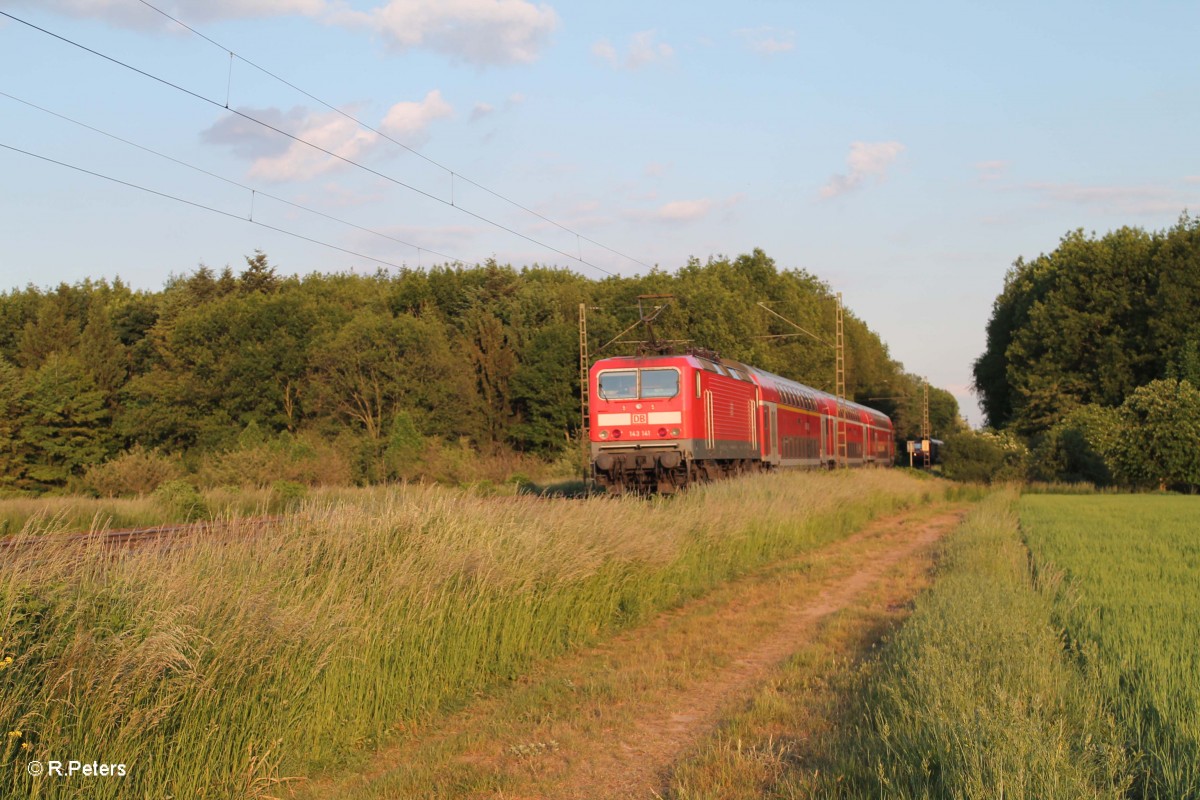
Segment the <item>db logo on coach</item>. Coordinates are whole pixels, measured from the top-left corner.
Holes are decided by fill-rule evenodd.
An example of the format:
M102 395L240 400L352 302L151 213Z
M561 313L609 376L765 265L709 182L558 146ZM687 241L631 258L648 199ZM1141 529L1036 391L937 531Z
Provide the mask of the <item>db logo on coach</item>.
M647 414L632 414L632 424L636 425L640 424L643 425L648 424L648 418Z

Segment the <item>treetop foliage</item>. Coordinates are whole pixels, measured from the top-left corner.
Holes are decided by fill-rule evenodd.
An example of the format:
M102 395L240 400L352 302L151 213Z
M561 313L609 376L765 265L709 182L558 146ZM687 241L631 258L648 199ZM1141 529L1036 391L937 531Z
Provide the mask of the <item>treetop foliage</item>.
M163 474L177 475L180 463L195 469L198 454L236 451L248 429L268 439L288 435L338 453L357 482L410 476L425 443L438 441L484 453L513 450L553 459L578 435L578 309L586 304L592 356L630 354L641 328L619 335L637 320L638 294L672 294L675 298L655 323L659 337L706 348L826 390L832 389L833 353L829 346L802 336L767 339L797 332L755 305L761 301L825 339L833 341L834 300L826 284L803 270L780 270L762 250L733 258L693 259L675 273L657 270L639 276L593 280L565 270L536 265L519 269L490 260L480 266L284 276L262 251L247 257L244 271L199 269L171 277L160 291L136 291L119 281L89 280L44 290L32 286L0 295L0 487L37 489L65 486L91 467L126 452L170 457ZM891 358L884 343L857 317L845 314L849 394L892 415L903 437L920 428L919 382ZM934 389L931 398L935 430L956 427L958 408L951 394Z
M975 384L990 426L1023 437L1031 446L1030 476L1042 480L1082 480L1159 488L1200 486L1195 454L1200 451L1200 406L1194 402L1200 375L1200 222L1184 213L1173 228L1156 233L1126 226L1099 237L1077 230L1064 236L1055 250L1030 261L1018 259L1008 273L988 324L986 350L974 364Z
M1048 430L1074 408L1091 404L1116 408L1135 388L1164 377L1200 379L1200 317L1200 220L1184 215L1172 229L1156 233L1125 227L1098 237L1077 230L1064 236L1056 250L1028 262L1019 258L1007 275L1003 292L997 297L987 329L987 346L974 365L975 384L990 426L997 428L1011 426L1026 436Z

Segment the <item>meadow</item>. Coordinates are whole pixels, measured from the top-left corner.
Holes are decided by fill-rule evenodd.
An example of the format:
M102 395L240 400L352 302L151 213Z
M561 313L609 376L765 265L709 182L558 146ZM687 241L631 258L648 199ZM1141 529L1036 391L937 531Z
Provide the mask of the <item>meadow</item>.
M1103 696L1113 709L1132 760L1134 781L1131 798L1200 798L1200 498L1189 496L1128 495L1095 497L1024 497L1020 506L1021 524L1035 563L1040 570L1061 570L1065 578L1055 604L1055 622L1065 628L1070 652L1080 668L1098 675Z
M833 621L824 641L797 653L776 678L676 769L671 798L779 797L898 798L1108 798L1112 800L1191 800L1200 797L1200 540L1200 498L1168 495L1024 494L1008 490L984 500L944 544L932 585L916 599L910 617L889 631L872 630L850 617ZM857 647L836 643L857 636Z
M863 638L872 632L849 617L832 620L817 645L798 652L771 683L677 770L670 797L691 800L737 797L812 798L1026 798L1033 800L1121 799L1129 780L1128 764L1117 728L1108 715L1096 676L1079 671L1064 654L1060 632L1053 620L1054 592L1034 586L1018 528L1015 492L1004 490L983 500L944 544L932 585L916 599L910 616L890 632L875 630L877 647ZM838 639L859 638L857 647L836 646ZM733 793L731 788L750 783L756 790Z
M279 526L252 536L192 537L172 548L136 547L114 555L78 544L14 551L0 573L0 720L7 732L0 795L91 798L156 796L246 798L279 796L289 780L359 767L378 745L528 670L535 663L635 624L747 572L842 537L874 516L956 495L962 488L893 471L758 476L700 487L677 498L549 500L531 496L489 496L468 490L410 486L308 498ZM31 760L73 759L126 763L130 774L119 780L79 782L31 778L22 767Z

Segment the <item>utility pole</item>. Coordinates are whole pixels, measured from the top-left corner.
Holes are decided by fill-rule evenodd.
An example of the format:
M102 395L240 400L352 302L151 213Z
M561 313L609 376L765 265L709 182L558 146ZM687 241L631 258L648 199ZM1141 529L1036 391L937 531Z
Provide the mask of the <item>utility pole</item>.
M579 360L581 417L580 438L581 445L584 451L584 464L587 460L589 442L588 431L588 412L587 401L589 385L589 361L586 319L586 305L582 302L579 306Z
M922 427L922 446L923 464L926 469L931 468L931 436L929 410L929 387L928 380L924 382L923 404Z
M845 356L844 345L844 320L842 294L838 292L836 296L835 345L835 389L837 400L837 412L838 418L835 424L835 450L837 462L837 466L842 467L848 463L848 445L846 438Z

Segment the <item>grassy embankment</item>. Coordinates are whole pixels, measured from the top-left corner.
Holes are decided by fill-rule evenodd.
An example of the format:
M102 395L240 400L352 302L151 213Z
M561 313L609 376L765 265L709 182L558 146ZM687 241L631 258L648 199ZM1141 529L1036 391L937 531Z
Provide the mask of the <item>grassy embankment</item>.
M491 498L427 486L357 495L350 501L308 503L282 527L254 537L222 541L193 538L172 549L137 548L114 556L83 550L17 552L0 573L0 656L14 659L0 674L0 725L21 735L7 736L0 795L52 797L253 797L279 793L278 780L352 765L397 729L457 706L491 684L518 675L535 661L590 641L699 594L738 574L840 537L876 515L958 491L944 484L882 471L844 474L785 474L715 484L667 501L610 500L548 501L530 497ZM22 765L35 758L124 762L131 774L119 780L79 782L30 779Z
M1036 563L1063 569L1067 577L1055 608L1055 620L1067 630L1072 653L1083 669L1098 673L1103 694L1114 709L1133 761L1135 781L1129 796L1139 798L1200 798L1200 497L1137 495L1105 497L1024 497L1020 507L1022 527Z
M1015 494L1001 493L982 503L946 545L934 586L917 600L913 614L873 658L847 663L855 649L837 648L835 630L814 648L799 653L753 703L676 770L672 798L799 797L1121 798L1130 782L1130 766L1118 727L1106 710L1105 682L1094 668L1079 669L1066 653L1055 619L1060 578L1052 571L1041 571L1035 584L1017 522ZM736 787L753 786L751 794Z

